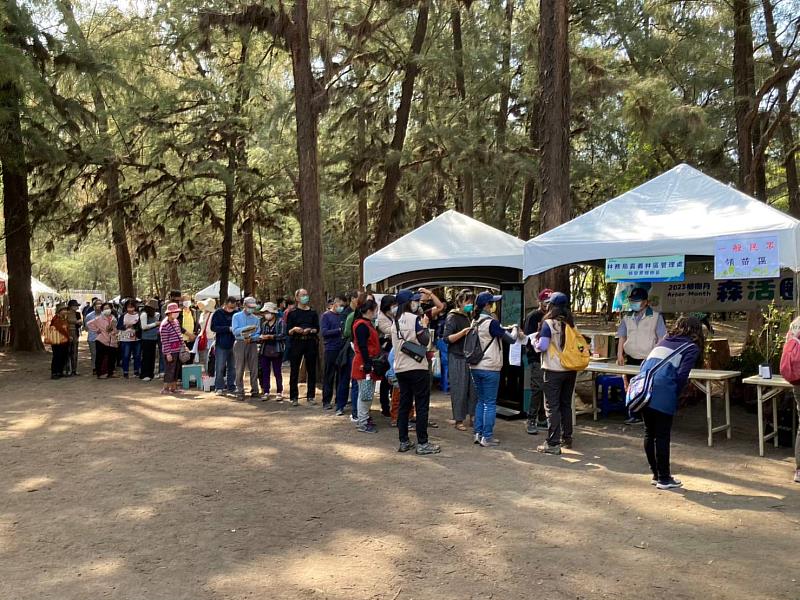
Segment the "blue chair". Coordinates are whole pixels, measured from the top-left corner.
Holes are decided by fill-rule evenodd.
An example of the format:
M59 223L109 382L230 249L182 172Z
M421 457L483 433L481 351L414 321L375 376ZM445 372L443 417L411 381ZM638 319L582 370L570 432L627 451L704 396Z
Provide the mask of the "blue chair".
M183 389L189 389L193 380L197 388L202 388L202 366L198 364L190 364L188 365L182 365L181 371L182 385Z
M601 375L596 378L595 384L600 388L599 399L600 416L605 417L612 411L618 411L627 412L625 404L625 390L623 377L610 375ZM618 390L617 401L611 401L611 389Z

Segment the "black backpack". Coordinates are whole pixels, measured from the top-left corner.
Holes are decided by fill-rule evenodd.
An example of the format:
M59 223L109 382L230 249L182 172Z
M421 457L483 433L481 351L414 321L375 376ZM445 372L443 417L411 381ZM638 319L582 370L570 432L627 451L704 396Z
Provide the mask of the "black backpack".
M479 328L481 323L489 321L489 319L475 323L465 337L464 348L464 356L469 366L477 366L482 360L486 351L494 340L493 338L485 347L482 346L479 335Z

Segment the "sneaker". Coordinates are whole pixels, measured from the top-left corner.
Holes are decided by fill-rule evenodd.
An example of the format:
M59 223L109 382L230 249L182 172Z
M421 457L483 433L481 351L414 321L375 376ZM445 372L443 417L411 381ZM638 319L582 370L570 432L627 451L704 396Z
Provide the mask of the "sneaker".
M638 425L643 424L643 420L641 417L637 417L633 416L625 420L624 423L627 425Z
M493 437L490 438L482 437L479 441L480 446L485 447L495 447L499 445L500 441Z
M153 379L149 377L144 377L143 376L142 381L147 382L151 381Z
M245 400L245 395L243 394L237 394L234 399L239 402L244 402Z
M227 396L227 392L223 390L217 390L219 391L215 391L215 395L219 397L225 397Z
M275 401L280 403L284 401L284 398L282 394L280 393L275 397Z
M158 373L155 377L155 379L162 379L163 377L163 373Z
M327 403L329 404L323 404L322 408L324 409L322 410L332 410L333 406L332 407L331 403Z
M350 417L350 421L353 423L358 423L358 418L353 416L351 413Z
M435 421L431 421L429 420L428 422L428 426L429 428L438 429L439 427L438 423Z
M138 378L139 376L140 378L140 373L138 372L134 372L134 376ZM77 376L79 374L76 372L73 374Z
M658 481L656 484L656 488L660 490L665 490L678 488L682 487L682 482L672 477L668 480L662 481Z
M561 445L562 448L570 449L572 448L573 440L570 438L566 438L562 440Z
M414 422L410 422L408 427L408 431L416 431L416 423Z
M291 402L291 406L293 407L297 407L299 406L299 402L297 399L293 399Z
M260 399L263 397L262 394L261 394L257 392L252 392L249 396L253 399Z
M313 398L308 398L307 400L307 404L311 406L313 406L317 404L316 400Z
M541 453L555 455L561 455L561 447L557 445L552 446L546 443L537 447L537 451Z
M540 429L547 429L548 427L548 423L546 419L545 419L537 421L537 424Z
M658 482L658 480L657 476L654 475L651 480L650 484L653 486L656 486Z
M796 483L800 483L800 469L796 469L795 474L793 481Z
M364 433L377 433L377 428L374 424L370 424L368 423L367 425L358 427L358 431Z
M474 439L473 443L476 444L480 444L481 438L482 440L482 435L479 433L474 433Z
M400 444L398 448L398 452L407 452L411 450L415 447L415 443L411 441L407 441L403 442L400 442Z
M390 421L390 427L397 427L397 421Z
M418 445L416 449L416 455L426 455L440 453L441 449L439 445L428 442L428 443Z
M537 435L538 433L538 427L536 421L531 419L528 419L526 427L526 430L527 434L533 435Z
M266 402L270 399L270 395L268 394L264 394L261 399L262 402Z

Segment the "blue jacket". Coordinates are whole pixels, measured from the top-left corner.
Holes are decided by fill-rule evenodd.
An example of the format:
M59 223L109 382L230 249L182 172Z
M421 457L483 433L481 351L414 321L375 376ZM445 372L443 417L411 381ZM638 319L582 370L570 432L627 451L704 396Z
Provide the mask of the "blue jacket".
M232 331L236 340L243 340L242 330L247 327L254 326L255 328L249 336L254 341L258 341L260 337L261 323L261 318L254 314L249 314L243 310L234 314L232 320Z
M328 352L339 352L345 343L343 337L343 331L347 315L343 313L333 313L329 310L322 314L320 322L320 331L323 338L325 351Z
M216 334L216 339L215 344L217 348L230 350L233 346L235 337L231 331L232 323L232 319L235 312L229 313L222 308L218 308L213 314L210 326L212 331Z
M663 367L657 372L653 381L652 395L648 407L663 413L674 415L677 411L678 399L689 378L689 374L695 364L700 353L700 349L696 344L692 344L689 348L671 360L669 365ZM645 373L658 364L672 352L688 342L692 342L691 338L676 336L667 336L654 349L643 363L640 372Z

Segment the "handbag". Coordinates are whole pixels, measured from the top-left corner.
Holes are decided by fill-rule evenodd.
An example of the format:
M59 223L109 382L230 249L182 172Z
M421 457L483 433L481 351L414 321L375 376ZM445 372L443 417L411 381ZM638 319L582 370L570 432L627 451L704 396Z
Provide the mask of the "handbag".
M381 353L381 354L375 357L371 358L372 368L372 372L375 376L383 378L389 370L390 366L389 364L388 357L386 354Z
M626 397L626 407L632 412L639 412L648 406L652 395L654 381L656 373L672 361L672 359L694 344L691 342L687 342L669 354L646 372L638 374L630 380Z
M188 350L184 348L179 351L179 359L182 364L186 364L190 362L191 358L191 354Z
M339 353L336 360L336 366L340 369L345 368L350 362L354 356L354 351L351 343L345 343Z
M420 363L427 358L427 347L415 342L408 341L403 336L401 332L399 321L396 324L398 338L402 341L399 349L402 353L411 358L418 363Z
M69 340L68 336L66 336L58 329L54 326L52 324L45 326L43 334L43 342L47 345L60 345L68 342Z

